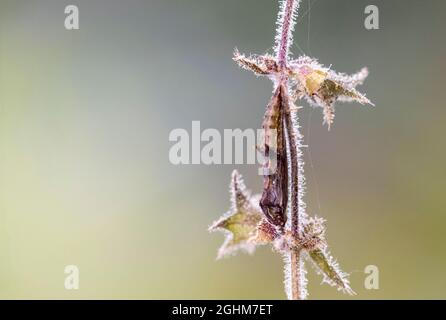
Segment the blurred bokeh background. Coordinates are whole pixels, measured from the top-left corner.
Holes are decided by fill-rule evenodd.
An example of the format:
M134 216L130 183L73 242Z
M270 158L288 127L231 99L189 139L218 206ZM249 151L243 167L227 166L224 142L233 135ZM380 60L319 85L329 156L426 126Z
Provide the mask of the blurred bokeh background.
M255 165L189 165L175 166L169 163L169 133L176 128L190 129L192 120L200 120L202 128L259 128L272 83L236 68L231 59L234 46L247 53L271 52L278 1L270 0L0 0L0 298L107 298L142 299L285 298L281 257L262 247L253 257L243 254L220 261L214 261L223 235L207 233L207 226L229 208L228 180L232 169L238 168L252 192L260 192L262 182ZM294 54L308 54L339 71L353 73L366 64L372 73L361 90L376 104L376 109L350 104L338 105L335 124L329 133L323 125L320 110L305 109L302 114L305 137L311 148L306 150L309 212L327 218L330 248L345 271L350 272L353 287L361 299L446 298L446 191L445 94L444 86L446 43L446 1L392 0L312 0L310 12L307 0L303 0L293 48ZM350 298L327 286L310 270L310 298ZM71 3L80 6L80 31L64 30L64 8ZM80 269L80 291L64 290L64 266L75 263ZM369 31L364 28L364 8L372 2L380 8L380 30ZM380 269L380 290L364 289L364 267L375 264Z

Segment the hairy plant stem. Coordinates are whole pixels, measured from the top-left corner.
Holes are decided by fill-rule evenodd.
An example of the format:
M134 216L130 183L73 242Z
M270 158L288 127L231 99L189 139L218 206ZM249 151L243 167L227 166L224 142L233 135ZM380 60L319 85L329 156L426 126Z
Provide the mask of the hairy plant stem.
M290 203L288 215L290 219L289 227L289 231L293 238L297 239L301 239L302 222L299 216L300 199L299 194L299 178L300 174L299 170L301 167L298 147L299 145L298 137L296 137L297 130L292 128L298 124L293 122L293 116L292 112L297 112L297 110L292 110L292 102L288 99L289 87L289 82L287 73L288 55L294 11L296 5L295 0L287 0L284 5L283 20L280 37L278 48L277 58L280 69L280 76L278 85L283 87L284 92L283 97L287 98L281 103L285 109L283 113L283 123L285 130L285 140L287 152L290 160L290 166L288 172L288 188L290 196ZM306 283L305 274L303 269L303 263L300 250L293 250L289 253L290 257L286 260L289 265L286 269L289 273L286 277L285 281L291 282L285 284L289 289L289 298L293 300L300 300L305 299L305 291L304 287Z
M303 227L299 211L300 205L299 186L301 185L299 179L303 175L299 171L302 166L298 148L300 144L299 139L296 135L299 132L293 128L297 125L293 120L293 116L292 112L297 112L297 110L291 110L291 101L284 101L283 105L286 109L283 114L284 118L283 120L285 129L285 142L290 164L288 172L288 187L290 198L290 204L288 210L288 215L290 222L288 231L294 239L301 239ZM290 290L289 295L292 300L298 300L305 299L305 287L306 281L302 263L301 250L291 250L288 269L289 273L286 280L292 282L286 285Z
M278 63L281 68L285 68L287 66L288 54L289 51L291 30L293 21L293 16L296 3L296 0L287 0L285 6L283 14L283 22L281 30L280 39L278 46L278 55L277 57Z

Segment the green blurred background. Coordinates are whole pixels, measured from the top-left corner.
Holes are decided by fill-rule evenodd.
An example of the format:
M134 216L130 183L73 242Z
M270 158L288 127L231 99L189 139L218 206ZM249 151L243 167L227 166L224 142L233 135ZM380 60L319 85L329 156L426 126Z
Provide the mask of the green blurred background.
M257 175L257 166L176 166L169 164L169 132L176 128L190 129L192 120L200 120L202 128L259 128L272 83L239 70L230 59L235 46L243 52L263 53L271 50L277 6L274 0L52 0L0 0L0 298L135 298L139 299L284 298L281 257L262 247L254 256L243 255L215 262L216 252L224 236L207 232L208 225L229 208L228 182L231 171L237 167L254 193L260 191L262 179ZM312 0L311 16L307 13L308 1L303 0L293 52L310 54L336 70L351 73L366 64L372 73L362 89L377 106L371 109L353 104L340 105L332 132L323 127L320 111L306 108L302 115L305 137L311 148L306 152L309 212L328 219L328 240L343 269L351 273L352 285L361 299L446 298L446 208L445 184L446 176L445 109L444 78L446 70L445 1L385 0ZM349 299L326 285L310 270L310 298ZM64 7L70 3L80 6L80 31L67 31L64 27ZM64 266L75 263L80 269L80 291L64 290ZM369 31L364 28L364 8L371 3L380 8L380 30ZM364 289L364 267L371 264L380 267L380 290Z

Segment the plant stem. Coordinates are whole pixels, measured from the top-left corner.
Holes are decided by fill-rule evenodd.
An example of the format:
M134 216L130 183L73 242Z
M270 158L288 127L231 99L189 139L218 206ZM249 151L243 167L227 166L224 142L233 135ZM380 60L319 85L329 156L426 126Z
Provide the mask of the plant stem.
M286 109L284 113L284 118L283 120L286 132L285 137L285 141L290 164L288 172L289 176L288 180L289 184L288 188L290 197L290 202L288 216L290 220L289 231L294 239L300 239L302 236L302 221L299 210L301 206L300 202L301 198L299 192L299 187L302 185L298 179L303 178L303 173L299 171L302 167L301 159L298 148L300 145L300 140L298 128L296 128L297 124L291 112L298 112L291 109L291 103L288 98L288 94L283 95L288 99L283 100L283 105ZM304 268L300 250L291 250L289 261L290 264L288 268L290 274L285 278L292 283L286 284L290 290L289 298L293 300L301 300L306 298L306 282Z
M290 262L291 272L290 276L291 286L291 297L288 297L292 300L303 300L306 298L306 294L303 294L306 290L303 288L304 284L301 278L304 274L303 268L304 268L302 259L300 251L293 250L290 254Z
M281 13L282 17L281 18L282 22L280 32L278 36L279 41L278 46L277 58L279 66L283 68L287 66L288 55L289 49L291 43L291 39L292 33L291 35L292 28L294 11L296 7L296 5L299 0L286 0L286 3L282 4L284 5L283 11Z
M299 0L287 0L283 4L280 20L281 26L276 39L280 39L278 43L277 61L281 70L279 84L283 91L282 98L283 116L283 124L285 128L285 140L290 166L288 172L290 203L288 215L290 220L290 232L293 238L297 239L301 238L302 224L299 211L301 198L299 192L300 185L299 180L303 173L299 172L303 165L299 153L300 139L298 129L298 123L293 122L292 103L289 98L289 83L287 73L289 50L292 40L292 33L294 16ZM288 259L286 260L289 265L286 269L288 273L286 277L289 298L293 300L301 300L306 298L306 281L304 268L300 250L292 250Z
M301 222L299 218L299 178L300 174L299 169L299 162L300 158L298 155L298 142L293 129L293 124L291 110L290 112L289 107L286 113L285 112L287 133L289 142L289 151L291 160L290 165L290 173L291 179L289 179L291 188L290 192L292 200L290 209L291 211L291 230L293 237L301 237Z

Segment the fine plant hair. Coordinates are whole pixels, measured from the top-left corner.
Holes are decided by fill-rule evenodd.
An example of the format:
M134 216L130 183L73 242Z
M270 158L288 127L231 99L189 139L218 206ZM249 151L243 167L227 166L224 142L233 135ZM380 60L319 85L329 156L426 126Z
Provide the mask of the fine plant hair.
M273 95L266 109L262 127L265 132L260 149L265 157L263 190L262 194L252 195L246 188L240 174L236 170L232 173L230 185L231 199L231 209L209 227L210 232L217 230L225 233L226 239L218 253L218 258L234 254L238 251L254 252L256 246L271 244L274 250L282 254L285 265L285 289L288 299L299 300L308 298L306 262L308 261L323 278L324 282L347 294L353 295L356 293L351 289L347 274L340 270L339 265L329 252L325 234L326 230L324 218L307 215L304 199L305 187L303 152L304 145L299 116L300 107L296 107L295 102L304 99L312 106L322 109L323 122L330 129L334 122L336 101L347 101L373 105L364 95L356 90L357 86L362 84L368 75L368 70L364 68L352 75L338 73L320 64L316 59L305 56L292 58L290 51L293 40L293 33L300 0L280 0L280 8L278 16L274 50L274 55L244 55L235 50L233 60L242 68L253 72L258 76L265 76L273 82ZM277 164L272 172L273 163L268 158L273 151L277 156ZM272 134L273 129L277 134Z

